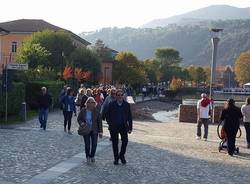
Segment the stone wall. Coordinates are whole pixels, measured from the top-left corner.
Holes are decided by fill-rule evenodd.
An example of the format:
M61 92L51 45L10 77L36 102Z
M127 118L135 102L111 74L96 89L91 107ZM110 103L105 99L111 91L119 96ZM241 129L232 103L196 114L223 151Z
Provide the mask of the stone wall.
M178 111L179 122L196 123L197 121L197 110L196 105L185 105L181 104L180 106L179 104L179 113ZM219 120L223 107L215 107L214 110L214 122L217 123L219 122Z

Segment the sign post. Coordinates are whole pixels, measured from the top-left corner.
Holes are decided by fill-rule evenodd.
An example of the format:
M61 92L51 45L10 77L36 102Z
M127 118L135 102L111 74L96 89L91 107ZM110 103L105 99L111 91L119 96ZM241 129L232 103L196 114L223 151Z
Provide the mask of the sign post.
M7 124L8 116L8 89L10 85L9 86L8 75L8 70L28 70L28 64L7 64L5 67L5 87L4 85L5 89L5 121Z

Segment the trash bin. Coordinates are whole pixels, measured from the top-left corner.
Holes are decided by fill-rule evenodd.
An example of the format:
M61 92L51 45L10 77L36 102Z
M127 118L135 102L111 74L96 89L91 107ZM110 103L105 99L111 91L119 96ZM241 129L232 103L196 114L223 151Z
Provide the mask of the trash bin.
M26 121L27 119L27 113L26 102L22 102L21 107L21 117L22 121Z

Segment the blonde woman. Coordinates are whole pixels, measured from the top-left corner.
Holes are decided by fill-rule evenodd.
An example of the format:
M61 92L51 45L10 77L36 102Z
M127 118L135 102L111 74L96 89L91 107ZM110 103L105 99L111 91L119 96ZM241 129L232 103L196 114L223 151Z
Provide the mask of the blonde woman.
M99 112L96 107L96 103L97 104L94 98L93 97L89 97L86 101L85 106L86 107L82 109L79 114L77 120L80 126L83 126L84 123L86 123L90 125L91 129L90 133L87 135L83 136L85 144L85 151L87 162L87 164L94 163L95 161L95 154L97 146L98 136L98 134L100 138L102 138L103 130L101 114Z

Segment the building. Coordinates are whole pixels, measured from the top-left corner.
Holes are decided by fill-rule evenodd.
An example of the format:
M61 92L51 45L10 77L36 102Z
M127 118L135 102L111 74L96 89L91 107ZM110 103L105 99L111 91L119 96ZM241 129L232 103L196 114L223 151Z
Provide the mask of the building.
M37 19L19 19L21 20L17 20L1 23L0 24L0 66L5 67L3 66L9 63L15 63L16 61L16 53L18 48L21 47L24 40L28 38L32 33L45 30L52 30L57 31L62 30L68 32L72 36L72 40L73 44L77 47L86 47L91 44L77 35L67 30L51 24L43 20Z

